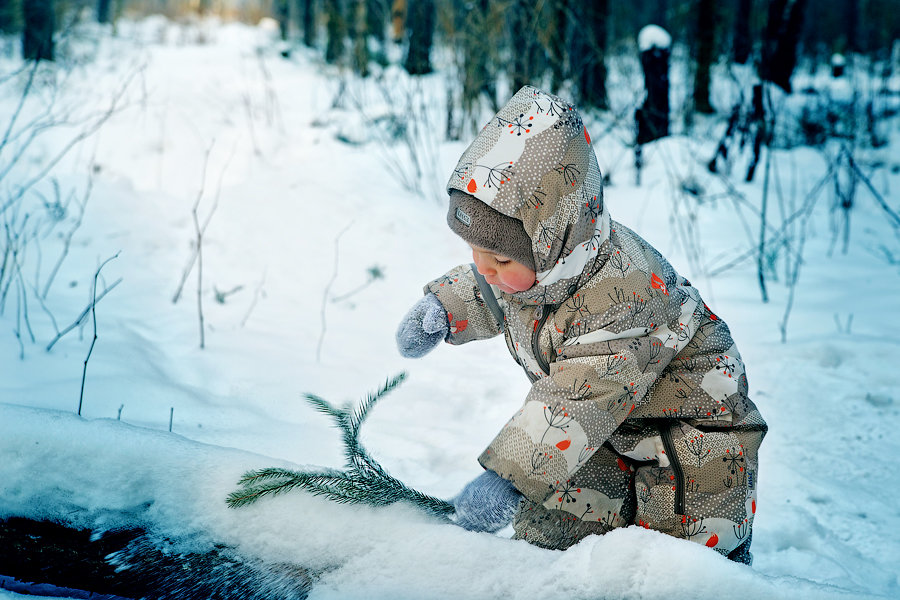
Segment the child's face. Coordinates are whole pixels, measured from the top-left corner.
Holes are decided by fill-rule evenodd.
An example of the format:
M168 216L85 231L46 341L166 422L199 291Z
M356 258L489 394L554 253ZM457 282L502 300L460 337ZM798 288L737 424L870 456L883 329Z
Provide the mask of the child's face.
M521 292L529 289L534 285L536 277L535 271L522 264L498 254L478 247L472 246L474 262L479 273L484 276L486 281L490 284L495 285L504 292L509 293Z

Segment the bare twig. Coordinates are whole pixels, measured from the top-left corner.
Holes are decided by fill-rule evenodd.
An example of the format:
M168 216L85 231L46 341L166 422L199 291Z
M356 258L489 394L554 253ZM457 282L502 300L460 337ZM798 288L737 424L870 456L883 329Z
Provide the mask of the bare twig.
M338 273L339 251L339 243L340 239L353 224L352 220L337 235L334 242L334 258L333 271L330 279L324 290L320 313L321 329L316 351L316 359L319 363L321 359L321 350L326 331L326 308L331 287L336 279Z
M791 276L790 281L788 281L789 291L788 298L782 320L779 326L781 333L781 342L786 344L787 338L787 325L793 304L801 267L803 260L802 255L806 237L806 222L809 216L807 213L807 217L801 224L799 236L798 253Z
M257 303L260 296L266 296L263 287L266 277L266 273L264 270L263 276L256 288L254 292L254 296L252 301L240 324L241 327L244 327Z
M337 303L353 296L365 289L376 281L384 277L382 268L376 265L369 268L367 271L368 278L364 283L354 288L349 291L331 298L331 303Z
M238 285L227 291L220 290L214 286L214 295L217 302L224 305L228 297L242 290L244 286L242 285Z
M67 232L63 241L63 250L50 273L40 296L42 299L46 299L50 288L61 266L69 252L73 236L82 224L85 213L87 203L91 195L93 186L93 161L91 161L89 172L88 182L82 202L79 205L79 214L72 228Z
M212 143L207 150L205 156L202 171L200 188L198 192L197 197L192 209L192 217L195 229L196 238L197 274L197 302L199 323L200 341L200 348L203 349L205 345L204 319L202 301L202 269L203 265L202 252L203 230L200 225L198 215L198 208L204 193L207 167L210 153L212 149Z
M6 299L9 291L10 286L17 273L20 273L19 254L25 248L25 243L22 241L25 235L25 231L30 215L26 214L21 223L19 231L11 231L10 225L8 221L4 223L6 234L7 252L5 253L3 265L0 269L0 284L2 286L3 274L10 273L5 285L0 293L0 315L4 312Z
M19 317L21 316L29 335L32 345L35 341L35 337L31 325L28 311L27 288L24 277L21 270L21 266L17 260L15 263L16 271L17 305L17 315L16 336L21 340L20 332L21 328ZM20 358L24 359L24 348L21 348Z
M771 149L767 147L763 188L762 193L760 230L758 247L757 252L757 275L763 303L768 303L768 296L766 288L764 268L766 233L766 220L771 164Z
M222 171L220 172L213 204L202 225L201 230L201 235L205 234L205 232L218 205L221 193L223 179L229 165L235 154L236 144L232 149L231 153L223 166ZM172 299L172 303L177 303L182 293L188 277L198 257L198 252L199 246L197 246L192 253L184 270L178 287ZM204 164L204 174L206 169L209 155L212 147L207 151L206 160Z
M24 360L24 344L22 340L21 329L21 320L22 294L21 285L18 279L16 279L17 304L16 307L16 327L14 328L14 332L19 348L19 354L20 360Z
M92 295L91 309L93 324L93 337L86 357L84 363L79 400L77 415L81 416L83 400L87 366L96 342L98 338L97 332L96 305L97 300L96 293L97 282L100 272L105 265L112 260L118 257L118 252L111 257L106 259L98 268L93 278Z
M811 210L818 199L820 193L826 184L829 182L834 171L834 166L832 163L826 173L807 194L803 206L785 219L778 230L774 232L770 239L770 243L777 244L785 237L790 226L799 218ZM737 255L727 263L718 267L711 269L709 275L714 276L732 268L752 257L757 253L758 247L754 246Z
M71 324L57 334L51 342L46 346L45 351L49 352L58 341L68 333L83 323L88 314L93 310L97 303L118 285L124 279L120 278L113 283L105 288L99 295L95 294L92 300L88 305Z
M45 162L38 173L19 186L16 192L10 196L6 203L0 206L0 214L20 200L28 190L32 188L35 184L44 179L51 170L79 143L99 130L119 109L119 104L136 72L130 75L122 86L113 97L108 107L90 124L63 146L50 160ZM20 158L24 156L24 148L20 150L10 163L0 173L0 181L6 176ZM35 132L31 133L28 144L35 136ZM57 126L60 123L52 123Z
M847 154L850 167L863 182L872 194L881 208L885 211L892 225L896 228L900 228L900 216L890 206L883 197L876 189L869 178L863 173L851 155Z
M22 93L19 98L19 102L11 117L3 136L3 138L0 142L0 153L5 149L10 139L11 133L29 95L34 81L35 75L41 61L34 61L33 65L30 71Z

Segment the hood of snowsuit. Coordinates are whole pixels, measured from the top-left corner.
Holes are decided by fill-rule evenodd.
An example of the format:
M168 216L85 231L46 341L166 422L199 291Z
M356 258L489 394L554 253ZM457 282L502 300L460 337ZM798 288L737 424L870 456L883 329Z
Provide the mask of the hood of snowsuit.
M566 100L526 85L516 93L482 130L463 154L448 184L448 188L466 192L503 214L520 220L531 241L537 280L535 286L516 295L529 304L561 303L598 270L605 255L600 252L601 245L609 238L610 218L603 201L602 177L589 135L576 108Z

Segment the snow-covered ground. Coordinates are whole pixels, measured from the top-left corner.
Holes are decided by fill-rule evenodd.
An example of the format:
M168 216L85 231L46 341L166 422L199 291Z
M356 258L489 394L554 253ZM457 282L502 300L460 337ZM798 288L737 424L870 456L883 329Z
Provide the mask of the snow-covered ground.
M407 98L443 98L443 74L414 85L397 70L385 71L383 89L342 76L304 50L282 59L266 29L208 23L201 30L152 19L122 26L118 37L91 31L74 49L86 54L59 86L53 110L83 124L129 82L112 117L64 157L53 171L63 200L75 193L63 214L52 206L53 182L46 178L27 197L20 211L4 210L4 223L14 231L28 213L41 235L19 259L23 277L9 286L0 322L0 516L44 517L98 530L137 521L165 535L227 543L250 558L293 562L320 573L310 598L534 598L561 594L574 598L859 598L900 596L899 485L891 464L900 453L900 375L894 365L900 346L893 331L900 295L899 241L884 212L864 188L857 193L846 254L833 240L830 186L821 191L808 226L785 344L779 326L789 299L782 261L761 303L754 256L715 276L709 273L757 243L763 173L744 185L737 169L729 181L745 204L721 193L727 184L706 172L722 123L699 121L691 136L674 137L647 147L641 187L634 185L633 154L600 115L590 128L602 169L612 177L605 196L612 214L658 247L729 324L747 365L752 396L771 427L762 450L753 568L732 563L698 545L633 527L586 540L566 552L551 552L499 536L470 533L399 505L381 509L338 505L295 492L232 510L223 501L247 469L280 465L340 466L340 442L327 420L302 401L308 391L334 402L355 401L399 371L409 371L408 380L377 407L362 431L366 445L391 473L418 490L448 498L481 471L474 459L519 405L529 385L500 340L438 349L419 361L402 360L394 346L394 328L427 280L468 259L465 245L445 227L443 205L410 192L402 182L418 180L426 191L441 187L466 143L420 144L419 173L402 147L379 143L393 112L414 112L421 131L443 128L443 113L406 105ZM804 202L828 169L820 153L808 149L778 151L772 163L768 214L774 227ZM900 207L900 136L895 119L888 148L864 153L863 169L896 212ZM45 131L1 184L5 195L32 176L80 130L77 125ZM98 291L122 279L96 306L96 340L87 365L81 418L75 415L94 327L90 318L45 351L46 346L89 305L96 268L118 253L100 272ZM200 348L196 266L176 304L172 302L195 241L194 203L203 234L202 284L205 348ZM91 181L84 217L41 308L34 292L44 288ZM27 73L0 86L0 126L15 112ZM51 73L42 71L18 123L48 105ZM687 183L705 190L700 199L679 192ZM19 68L14 59L2 58L0 74ZM31 342L20 298L27 297ZM359 117L358 101L377 125ZM382 90L403 106L387 106Z

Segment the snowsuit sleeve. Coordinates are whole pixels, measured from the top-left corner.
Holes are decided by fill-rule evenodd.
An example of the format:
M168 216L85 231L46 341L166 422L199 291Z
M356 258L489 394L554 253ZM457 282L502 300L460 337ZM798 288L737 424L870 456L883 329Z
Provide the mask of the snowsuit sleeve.
M427 284L424 289L425 293L433 293L442 304L447 313L450 328L450 332L446 340L449 344L458 345L475 340L491 338L502 332L503 328L484 300L471 264L456 266L444 275Z
M478 459L483 466L512 481L520 492L534 502L543 503L556 490L578 472L631 413L649 401L649 390L672 359L692 337L703 312L703 305L696 290L684 279L674 274L670 266L657 263L646 271L634 268L622 270L620 263L602 273L556 310L544 328L551 339L546 341L557 360L549 362L549 375L534 382L521 409L514 415Z

